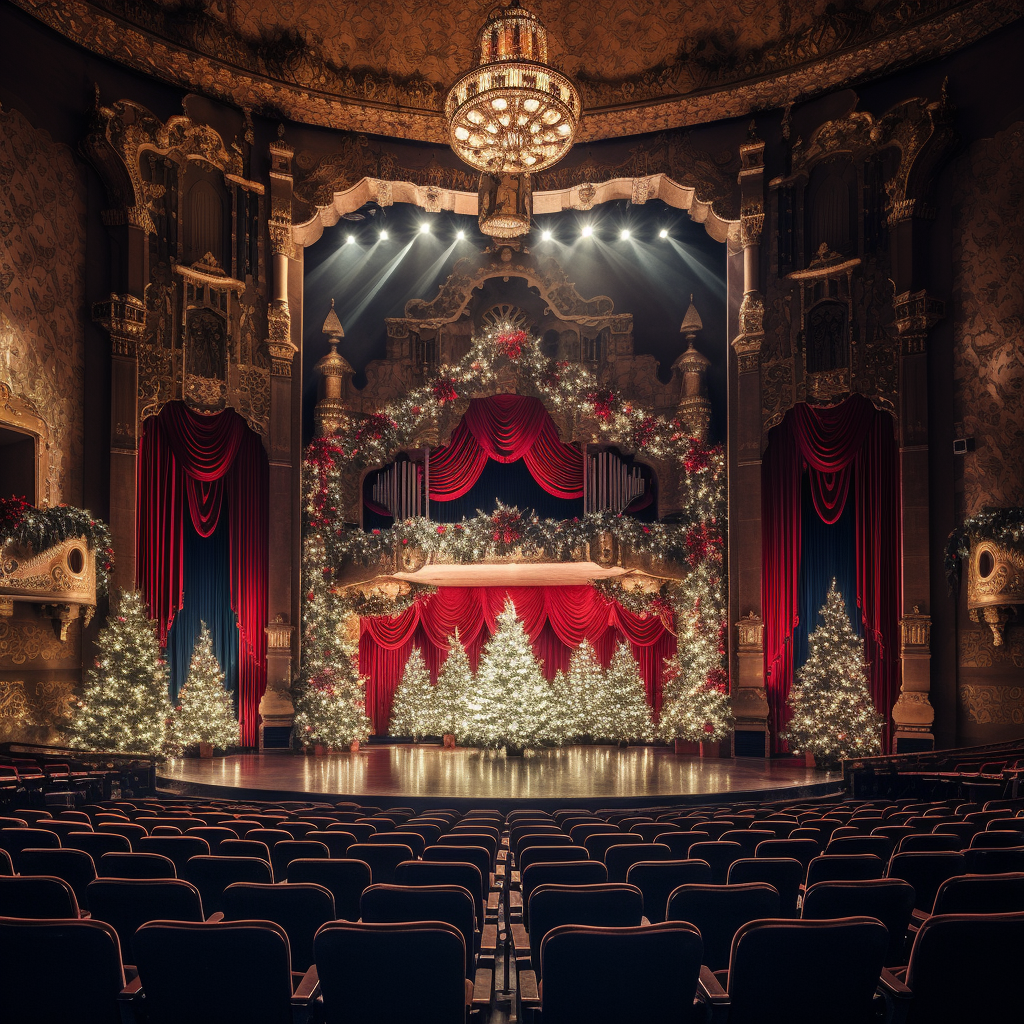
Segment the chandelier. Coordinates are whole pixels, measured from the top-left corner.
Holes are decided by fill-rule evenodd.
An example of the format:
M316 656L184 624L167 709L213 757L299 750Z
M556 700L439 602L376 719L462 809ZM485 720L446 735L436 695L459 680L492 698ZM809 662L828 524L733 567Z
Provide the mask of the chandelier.
M480 65L463 75L448 92L445 101L445 114L452 150L470 166L495 174L516 174L540 171L558 162L571 148L580 121L581 101L574 83L548 65L546 30L535 15L520 7L512 6L493 10L480 35Z

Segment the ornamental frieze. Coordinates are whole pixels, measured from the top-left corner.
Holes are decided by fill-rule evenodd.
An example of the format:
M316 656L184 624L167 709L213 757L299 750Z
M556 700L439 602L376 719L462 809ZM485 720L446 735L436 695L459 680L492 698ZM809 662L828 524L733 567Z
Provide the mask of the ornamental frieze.
M31 620L0 618L0 666L24 666L37 667L29 663L38 662L45 664L64 662L74 665L79 664L81 634L77 627L70 629L66 640L60 641L48 623L38 623Z
M979 724L994 725L1024 725L1024 687L1020 686L966 684L959 688L959 699L962 712L969 721Z

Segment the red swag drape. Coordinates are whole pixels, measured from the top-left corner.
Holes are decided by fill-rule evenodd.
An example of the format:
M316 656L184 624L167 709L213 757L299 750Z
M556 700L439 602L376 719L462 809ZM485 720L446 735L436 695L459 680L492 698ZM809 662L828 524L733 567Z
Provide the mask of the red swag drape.
M670 617L650 616L644 618L611 601L590 586L552 586L544 587L445 587L413 604L397 617L362 618L359 654L361 674L367 677L366 704L377 734L387 732L392 699L413 646L419 647L434 678L448 653L447 639L457 629L475 670L484 643L496 630L496 619L510 596L548 679L559 669L566 669L572 650L586 638L592 642L603 665L608 665L618 641L626 639L638 661L650 704L656 713L660 712L663 661L677 649Z
M797 593L801 546L801 476L807 470L815 509L825 523L835 523L843 512L852 484L856 511L857 604L861 614L873 702L886 721L883 740L887 747L892 711L900 686L898 627L900 600L900 507L898 455L891 417L874 409L868 400L856 395L834 408L817 408L799 403L771 433L762 465L762 607L764 619L764 675L776 751L786 749L777 736L789 718L786 701L793 679L793 633L798 623Z
M476 482L489 459L508 464L522 459L533 478L549 494L562 499L581 498L583 493L582 454L575 446L561 443L553 421L540 399L510 394L502 394L470 401L466 414L453 432L449 444L432 451L430 458L430 499L438 501L450 501L465 495Z
M145 422L139 451L136 544L136 581L158 626L161 645L166 645L168 629L183 600L183 516L186 503L195 529L203 537L212 535L224 510L229 517L231 602L239 627L239 714L242 745L256 744L259 703L266 686L266 640L268 553L268 463L260 438L248 428L243 418L230 409L213 416L198 415L176 401Z

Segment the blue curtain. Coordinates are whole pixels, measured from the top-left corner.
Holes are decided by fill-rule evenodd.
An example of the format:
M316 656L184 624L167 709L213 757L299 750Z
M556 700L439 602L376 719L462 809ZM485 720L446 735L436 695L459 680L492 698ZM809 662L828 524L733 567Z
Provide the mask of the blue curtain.
M188 512L183 517L184 594L182 607L175 616L168 637L167 652L170 674L170 695L173 702L186 680L193 649L203 621L209 626L215 651L225 676L225 687L231 691L237 712L239 635L235 616L230 604L229 517L223 513L211 537L201 538L193 526Z
M814 507L806 471L802 478L801 551L798 584L799 625L794 633L794 667L799 668L808 659L808 636L819 623L819 613L833 578L844 599L851 622L858 635L862 635L862 626L857 605L855 503L851 494L838 521L830 525L823 522Z
M489 459L476 483L463 497L445 502L431 500L430 505L430 519L435 522L450 523L475 516L478 510L488 513L495 511L497 499L507 506L515 506L524 511L533 509L540 518L569 519L583 515L583 499L562 499L552 496L536 482L521 459L505 465Z

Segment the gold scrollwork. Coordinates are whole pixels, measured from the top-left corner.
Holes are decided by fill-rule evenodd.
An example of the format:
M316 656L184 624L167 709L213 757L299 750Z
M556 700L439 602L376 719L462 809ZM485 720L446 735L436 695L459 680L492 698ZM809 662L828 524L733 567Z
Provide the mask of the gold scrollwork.
M968 720L980 724L1004 725L1008 724L1019 725L1024 724L1024 687L1020 686L966 684L960 687L959 693L961 706Z
M24 682L20 680L0 680L0 719L9 719L19 722L24 720L27 713L28 705Z

